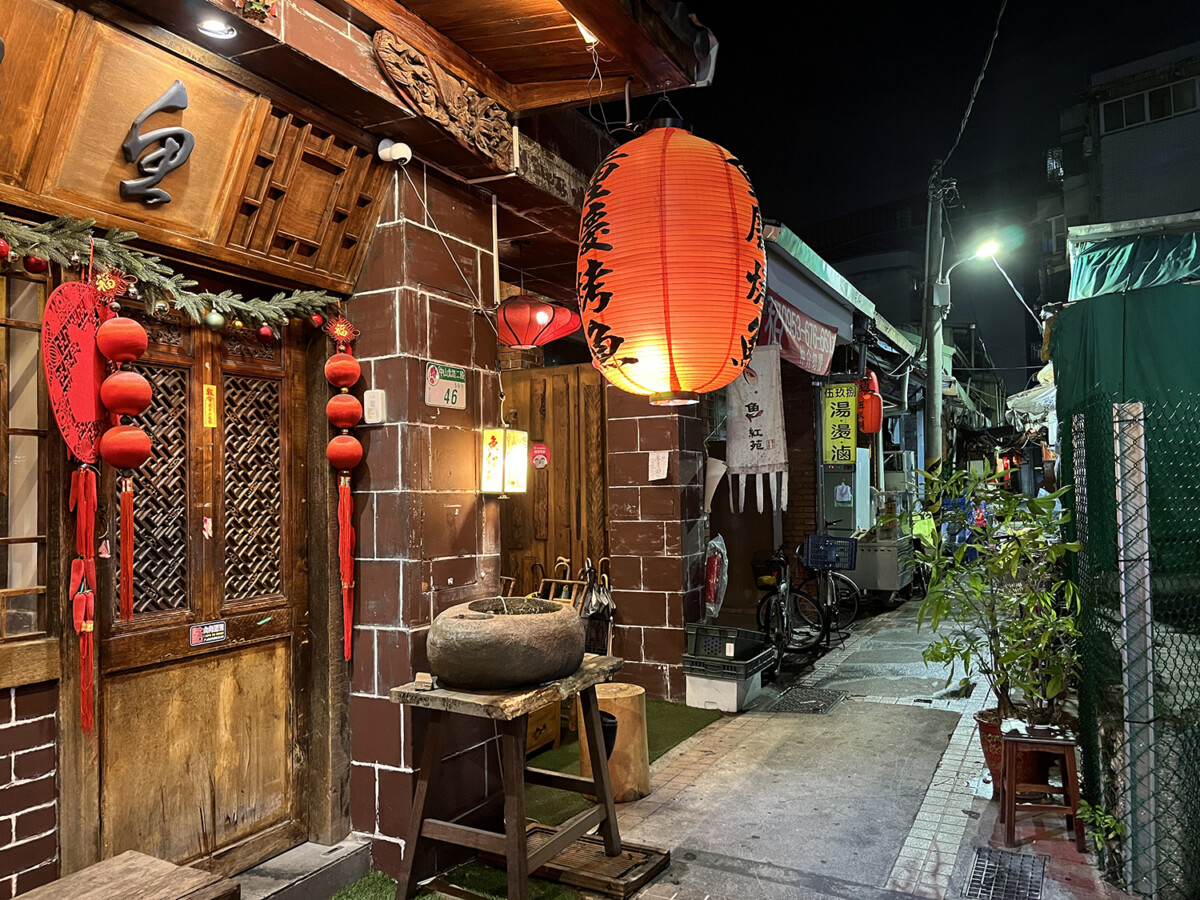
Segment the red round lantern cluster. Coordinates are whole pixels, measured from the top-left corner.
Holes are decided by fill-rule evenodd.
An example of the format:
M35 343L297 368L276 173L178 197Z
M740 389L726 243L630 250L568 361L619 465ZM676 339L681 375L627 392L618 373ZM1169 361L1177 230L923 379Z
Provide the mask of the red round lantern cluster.
M882 399L876 374L872 370L867 370L866 377L858 382L858 429L860 434L876 434L882 429Z
M766 259L761 210L750 182L740 162L720 146L692 135L676 120L659 120L645 133L611 152L593 175L584 198L577 266L577 293L587 342L602 374L619 389L649 397L652 404L669 405L696 402L699 394L718 390L741 374L753 351L762 318L766 281Z
M100 325L96 334L96 343L100 353L115 364L115 369L100 386L101 402L114 418L113 424L104 432L99 443L99 453L105 462L117 469L127 470L137 468L149 458L151 451L151 439L140 426L120 423L120 416L138 416L150 406L153 392L148 380L139 373L120 367L141 358L148 346L148 336L141 324L129 317L110 318ZM121 619L127 620L133 617L133 495L132 476L119 477L120 493L121 574L119 606Z
M350 660L353 614L355 532L352 524L353 506L350 485L350 471L362 461L364 451L361 443L349 431L361 421L363 412L361 403L348 392L360 377L361 369L358 362L348 350L348 345L338 342L337 352L328 359L325 366L325 375L328 381L340 391L327 402L326 413L331 424L342 432L332 438L327 446L327 458L338 472L339 565L343 602L344 630L344 658ZM344 320L338 319L332 325Z
M497 317L498 342L515 349L531 349L568 335L579 329L581 320L578 314L568 308L552 304L527 295L515 295L504 300L500 305Z

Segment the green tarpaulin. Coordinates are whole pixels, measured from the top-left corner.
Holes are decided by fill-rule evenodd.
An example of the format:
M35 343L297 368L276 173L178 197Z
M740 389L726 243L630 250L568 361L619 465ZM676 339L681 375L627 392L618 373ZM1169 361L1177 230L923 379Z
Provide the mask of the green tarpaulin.
M1192 232L1183 234L1149 235L1113 238L1085 244L1073 261L1069 297L1071 301L1126 291L1157 287L1200 276L1200 236Z

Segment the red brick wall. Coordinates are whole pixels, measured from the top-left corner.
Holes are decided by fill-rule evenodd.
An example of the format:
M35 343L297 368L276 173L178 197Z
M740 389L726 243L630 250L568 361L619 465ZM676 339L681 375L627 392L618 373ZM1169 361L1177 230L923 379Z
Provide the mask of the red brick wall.
M386 390L387 422L358 428L367 454L354 479L358 540L358 595L351 676L351 815L353 828L373 839L374 865L395 876L400 863L425 721L387 700L390 687L410 681L415 671L427 670L425 642L431 618L452 605L498 593L499 552L498 503L477 493L480 426L497 422L498 377L495 332L478 310L494 302L490 195L413 164L397 173L348 312L362 333L355 350L364 367L362 387ZM483 722L459 730L448 743L445 776L458 789L439 792L435 800L441 814L455 814L473 808L484 795L500 787L494 725ZM467 368L467 409L460 411L424 405L424 360Z
M57 687L54 681L0 690L0 900L4 900L56 879L58 870L56 755L56 725Z
M683 701L685 697L682 657L685 641L684 623L702 620L705 534L702 516L703 492L703 424L697 407L651 407L645 398L607 387L608 418L610 553L615 604L614 653L627 661L618 679L641 684L650 696ZM650 452L668 451L667 479L651 482L648 477Z
M789 551L794 551L807 535L817 532L817 461L814 427L815 402L812 375L796 366L784 363L781 367L781 385L784 408L789 469L788 508L783 517L784 538Z

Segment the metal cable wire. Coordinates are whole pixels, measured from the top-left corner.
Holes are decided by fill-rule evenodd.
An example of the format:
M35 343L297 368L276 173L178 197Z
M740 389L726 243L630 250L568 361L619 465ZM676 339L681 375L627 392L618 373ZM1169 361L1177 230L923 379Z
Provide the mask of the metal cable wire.
M979 90L985 75L999 32L1000 23L1007 5L1007 0L1002 0L995 24L993 33L981 69L972 89L971 94L956 137L950 149L941 160L941 167L945 166L957 148L963 136Z

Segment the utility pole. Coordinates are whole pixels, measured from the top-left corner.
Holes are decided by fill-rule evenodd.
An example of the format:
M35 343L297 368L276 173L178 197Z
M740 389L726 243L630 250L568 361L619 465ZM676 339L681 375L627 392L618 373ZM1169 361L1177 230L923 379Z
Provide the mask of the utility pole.
M955 189L956 181L942 178L942 164L939 159L934 165L928 186L927 240L925 266L925 296L926 362L927 374L925 390L925 470L933 473L942 460L943 431L942 426L942 391L943 319L948 293L939 291L938 286L942 279L943 248L942 225L942 203L946 195Z

